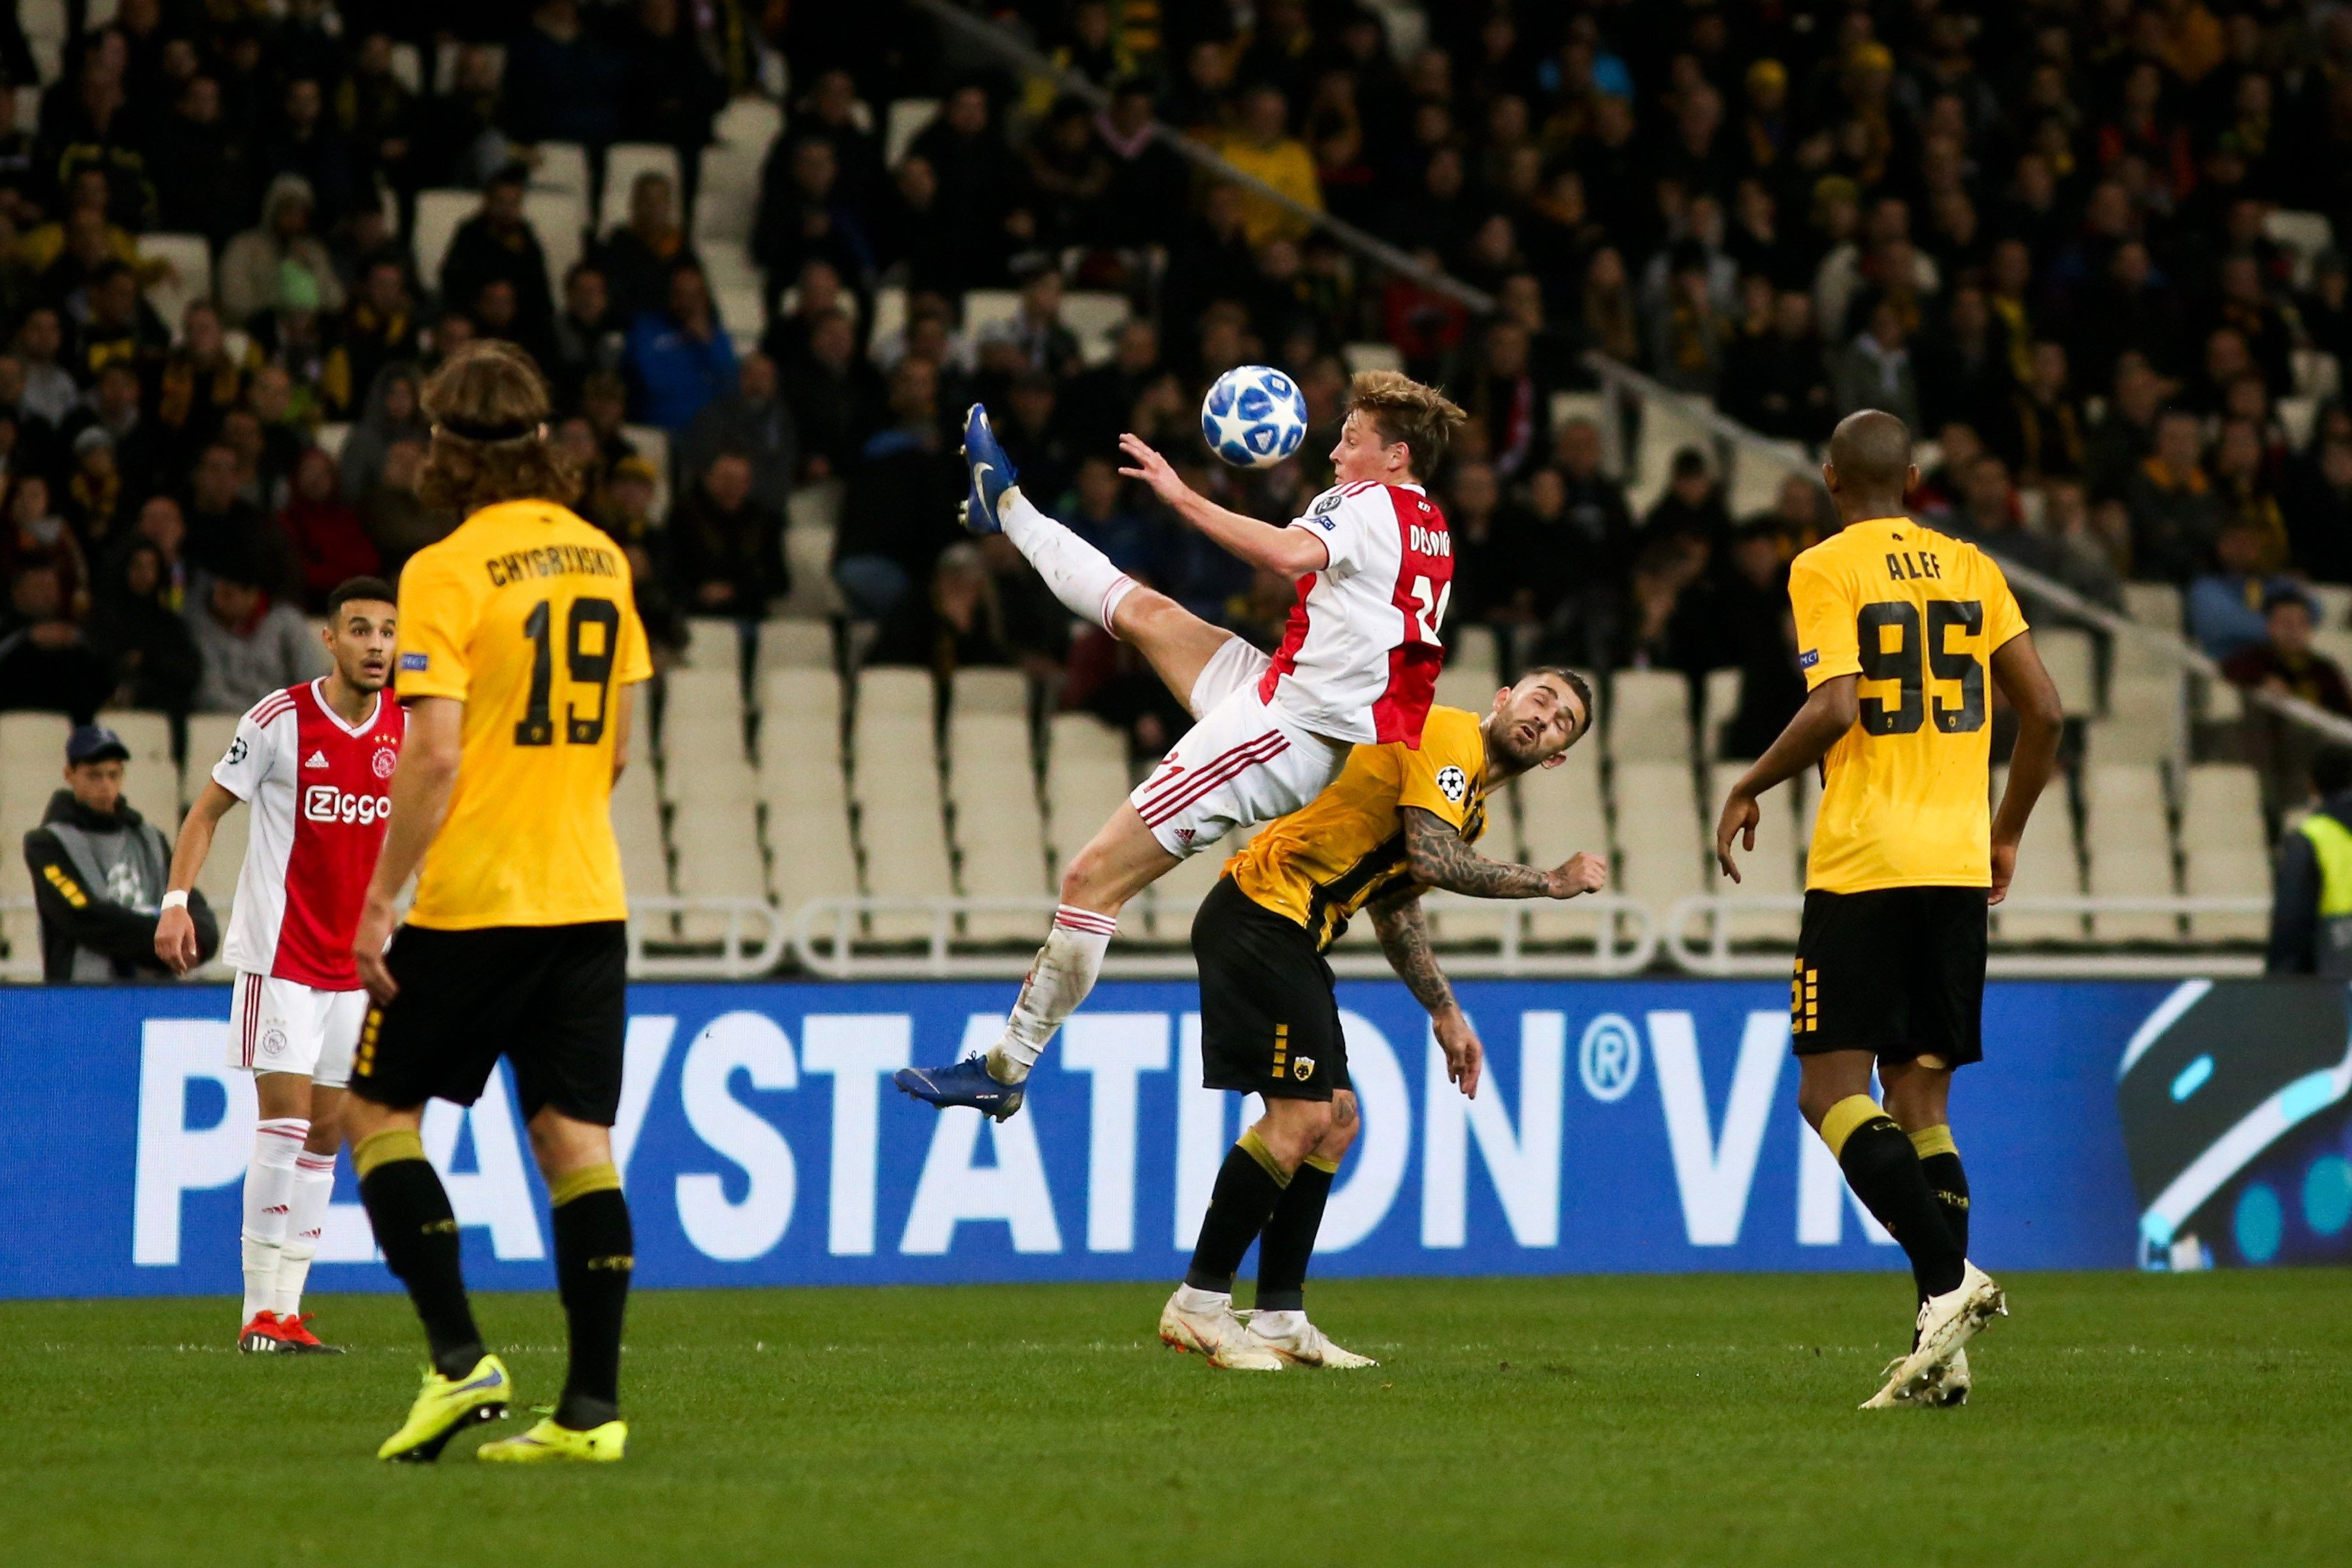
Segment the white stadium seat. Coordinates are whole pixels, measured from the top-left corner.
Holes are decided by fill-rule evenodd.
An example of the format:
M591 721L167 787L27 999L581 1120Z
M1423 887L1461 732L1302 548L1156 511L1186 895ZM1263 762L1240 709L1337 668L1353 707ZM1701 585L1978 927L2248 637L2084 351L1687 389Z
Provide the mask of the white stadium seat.
M1727 897L1745 895L1793 895L1801 890L1796 840L1796 790L1777 789L1763 795L1759 803L1761 815L1753 852L1736 851L1742 879L1738 884L1701 868L1716 893ZM1730 916L1729 936L1734 943L1767 941L1793 945L1801 921L1798 910L1781 912L1750 912ZM1748 765L1743 761L1716 763L1712 770L1710 793L1702 807L1709 821Z
M171 838L175 835L180 817L181 785L179 767L174 758L169 718L158 712L112 711L98 714L97 722L115 731L131 754L125 769L124 799ZM14 850L14 840L0 848ZM208 771L212 759L207 759L203 766Z
M1612 855L1611 838L1601 787L1599 747L1589 737L1570 749L1559 768L1538 769L1514 781L1522 862L1549 869L1582 852ZM1566 902L1531 901L1524 911L1529 940L1543 942L1593 941L1599 929L1596 918L1576 901ZM1490 829L1496 854L1507 853L1508 821L1497 819ZM1616 885L1613 854L1612 885Z
M852 727L852 779L868 893L883 898L938 898L953 894L939 770L931 678L927 671L877 666L861 673ZM877 914L871 922L872 936L883 941L923 937L932 927L927 913Z
M1621 762L1687 764L1692 753L1689 712L1689 682L1680 672L1655 670L1620 670L1612 678L1604 706L1604 729L1612 759Z
M1048 843L1055 869L1065 868L1127 800L1133 785L1123 736L1100 720L1086 713L1055 714L1051 723L1045 768Z
M649 705L641 696L633 704L629 759L613 790L611 813L620 852L625 886L632 895L665 896L672 891L664 840ZM648 933L665 940L674 935L674 923L668 915L646 918L642 924Z
M411 238L413 257L417 273L428 287L438 289L444 260L457 229L480 207L480 194L475 191L461 189L426 189L417 193Z
M698 671L730 671L740 668L741 633L738 623L731 619L705 616L686 617L687 643L683 657L686 665Z
M834 654L832 629L823 621L784 616L771 616L760 624L756 659L759 669L793 668L831 668Z
M1436 683L1435 701L1483 716L1491 708L1494 696L1501 683L1494 635L1489 628L1476 624L1461 624L1444 629L1448 644L1445 662Z
M1082 359L1089 365L1106 362L1114 355L1117 333L1132 313L1127 297L1113 291L1072 290L1065 295L1061 313L1062 321L1077 337Z
M2084 836L2090 894L2102 897L2166 897L2176 894L2170 838L2161 774L2154 765L2143 763L2100 763L2086 768L2084 791L2085 812ZM2093 915L2093 933L2098 941L2173 941L2178 936L2177 920L2168 914L2101 914Z
M1624 862L1614 883L1623 892L1644 902L1657 917L1679 899L1711 890L1700 861L1701 839L1699 808L1689 767L1684 762L1643 761L1618 765L1612 778L1618 844Z
M55 790L62 787L60 774L69 724L61 716L30 712L0 712L0 904L30 900L34 894L20 847L23 835L38 824ZM9 969L17 978L39 978L38 923L30 908L16 911L0 908L0 934L9 946Z
M2252 768L2235 764L2198 764L2186 771L2179 836L2184 862L2184 893L2192 897L2269 897L2272 891L2271 856L2263 837L2259 779ZM2267 917L2260 915L2195 914L2189 916L2190 936L2197 941L2262 941L2267 934Z
M961 892L971 897L1042 895L1049 891L1043 819L1039 806L1025 695L1018 686L1009 695L1017 706L1006 706L1006 693L974 680L974 674L1009 674L1019 684L1017 672L973 672L959 676L956 705L950 722L949 781L960 854ZM1045 925L1035 911L974 911L965 917L965 935L981 940L1034 939ZM967 684L980 688L967 695Z
M548 141L536 144L530 184L534 189L569 193L584 204L590 193L590 163L586 149L579 143Z
M859 891L841 747L841 681L829 666L798 666L766 670L760 684L761 712L759 786L772 863L771 884L778 904L789 911L814 898L853 898Z
M2095 649L2092 634L2078 628L2060 626L2036 630L2032 641L2057 689L2065 716L2085 718L2098 712Z
M884 143L884 159L887 165L894 168L903 160L913 141L939 113L940 102L936 99L903 98L890 101L887 110Z
M1744 672L1735 666L1707 671L1703 688L1703 737L1706 756L1710 758L1722 755L1725 729L1739 710L1744 687Z
M2069 800L2065 779L2061 774L2044 789L2030 820L2019 852L2010 897L2081 897L2083 891L2073 809ZM2002 943L2080 942L2084 932L2084 917L2074 913L2019 913L2003 906L1992 912L1992 935ZM2007 768L1996 768L1991 774L1990 800L1997 805L2006 785Z

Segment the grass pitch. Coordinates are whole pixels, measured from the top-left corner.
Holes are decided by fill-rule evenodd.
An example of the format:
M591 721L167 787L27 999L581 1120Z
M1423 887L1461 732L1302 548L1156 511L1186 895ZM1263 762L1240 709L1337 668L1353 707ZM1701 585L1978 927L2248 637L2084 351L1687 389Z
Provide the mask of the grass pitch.
M403 1300L320 1297L321 1327L353 1349L345 1358L239 1357L229 1349L233 1301L0 1304L9 1437L0 1467L0 1560L28 1564L1206 1564L1830 1563L2281 1564L2352 1561L2352 1276L2286 1271L2192 1276L2019 1275L2008 1281L2016 1314L1979 1343L1976 1402L1963 1411L1858 1413L1908 1315L1907 1281L1893 1275L1331 1281L1311 1291L1318 1322L1385 1364L1360 1374L1217 1375L1150 1337L1163 1286L639 1293L623 1375L633 1444L622 1466L493 1471L462 1436L434 1468L383 1466L370 1456L405 1409L423 1357ZM552 1399L562 1378L561 1315L551 1296L481 1296L477 1313L529 1399Z

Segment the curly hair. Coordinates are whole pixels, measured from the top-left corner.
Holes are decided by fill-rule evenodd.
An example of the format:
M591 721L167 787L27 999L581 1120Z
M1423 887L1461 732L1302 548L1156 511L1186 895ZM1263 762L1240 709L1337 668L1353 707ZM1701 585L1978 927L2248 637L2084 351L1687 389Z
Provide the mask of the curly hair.
M432 423L431 444L418 478L418 496L429 507L456 510L460 516L505 501L537 498L567 505L579 494L580 477L571 462L548 438L552 404L545 380L529 355L509 342L483 339L458 349L427 379L420 393L420 403Z
M1352 378L1346 406L1348 412L1364 412L1385 444L1403 443L1410 449L1412 472L1418 480L1430 480L1444 459L1456 432L1468 421L1465 411L1437 391L1392 370L1361 371Z

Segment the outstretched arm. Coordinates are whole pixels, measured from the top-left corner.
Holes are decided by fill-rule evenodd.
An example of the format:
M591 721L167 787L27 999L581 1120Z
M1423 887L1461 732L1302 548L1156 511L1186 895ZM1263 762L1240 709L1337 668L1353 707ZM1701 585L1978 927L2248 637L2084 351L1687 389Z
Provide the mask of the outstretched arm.
M1449 1079L1459 1085L1465 1097L1475 1098L1483 1066L1483 1045L1455 999L1431 946L1427 925L1417 889L1375 905L1371 911L1375 930L1389 963L1432 1017L1433 1033L1447 1061Z
M1736 883L1741 880L1731 852L1735 839L1741 839L1743 851L1753 852L1755 830L1762 819L1757 798L1804 769L1816 765L1855 722L1859 709L1858 675L1847 674L1829 678L1818 685L1762 757L1757 759L1728 792L1718 819L1716 845L1719 866Z
M1121 436L1120 444L1131 465L1120 468L1122 476L1145 482L1160 498L1187 522L1240 559L1277 571L1292 580L1325 569L1330 555L1324 542L1306 528L1273 525L1225 509L1191 489L1160 454L1131 432Z
M1600 889L1606 884L1607 862L1602 857L1580 852L1552 871L1486 859L1462 839L1457 830L1428 810L1409 806L1401 809L1407 843L1408 867L1415 882L1424 886L1481 897L1503 899L1545 898L1566 899Z

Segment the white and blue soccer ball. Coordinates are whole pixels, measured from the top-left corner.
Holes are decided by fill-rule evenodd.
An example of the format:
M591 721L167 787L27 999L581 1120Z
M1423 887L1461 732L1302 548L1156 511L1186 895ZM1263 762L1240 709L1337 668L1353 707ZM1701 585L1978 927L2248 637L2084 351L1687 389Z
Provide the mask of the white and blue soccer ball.
M1295 454L1305 435L1308 416L1307 402L1297 382L1286 373L1265 365L1245 365L1225 372L1211 388L1202 408L1202 428L1205 443L1219 458L1240 468L1264 468L1279 463Z

